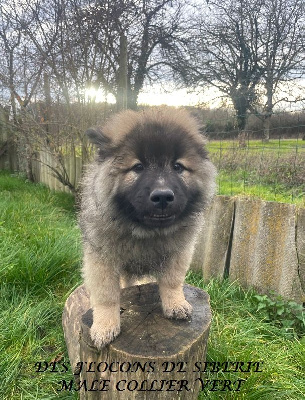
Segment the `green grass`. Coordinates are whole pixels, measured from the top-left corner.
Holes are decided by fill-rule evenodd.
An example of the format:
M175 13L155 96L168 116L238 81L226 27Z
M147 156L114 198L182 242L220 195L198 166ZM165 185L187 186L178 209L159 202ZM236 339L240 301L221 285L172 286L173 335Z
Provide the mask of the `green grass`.
M60 379L72 380L71 373L50 372L40 373L35 372L35 363L41 361L49 362L57 358L66 364L67 358L61 323L61 317L65 299L80 282L80 248L79 231L76 223L73 197L63 193L53 193L43 186L29 183L23 178L0 172L0 303L0 373L1 379L0 398L5 400L26 399L35 399L39 400L52 399L78 398L77 393L57 392ZM248 374L220 373L207 375L205 379L225 379L248 378L240 392L202 392L199 398L220 399L271 399L275 396L280 399L298 400L305 397L305 354L303 341L289 336L281 329L267 322L262 311L258 312L253 292L243 290L238 284L213 280L204 285L200 276L191 272L187 277L188 282L204 288L210 294L213 317L207 356L207 361L264 361L262 372Z
M218 186L218 194L227 195L247 195L259 197L265 200L292 203L305 207L305 141L290 139L288 140L270 140L267 144L261 141L253 140L248 141L246 148L240 148L237 141L212 141L208 143L211 158L219 172L217 180Z
M247 140L246 143L248 149L257 149L261 151L268 151L293 152L297 151L305 153L305 141L298 139L270 139L268 143L261 140ZM235 148L239 148L239 143L237 139L233 140L211 140L208 144L208 148L210 152L217 152L220 150L225 150Z
M265 315L257 311L257 304L254 291L242 289L238 284L227 281L212 280L205 284L200 275L190 272L187 278L188 283L202 288L209 293L210 297L213 316L208 346L207 361L223 363L227 361L262 362L260 369L263 372L254 372L254 366L250 373L221 372L215 373L210 372L203 378L211 380L230 380L234 382L238 379L246 379L239 392L214 392L207 390L200 394L200 399L234 399L267 400L274 398L289 400L305 399L305 347L304 336L302 340L287 338L286 331L264 321Z
M274 182L272 185L261 182L253 183L249 182L245 176L245 172L243 171L228 173L229 172L219 171L217 178L217 194L221 195L234 196L239 195L256 197L268 201L274 201L295 204L299 206L305 207L305 193L302 188L288 188L284 185Z
M0 399L43 399L54 398L56 383L59 379L58 375L50 373L40 374L35 372L35 362L42 360L51 361L54 357L66 358L61 322L61 316L65 299L80 280L79 267L80 254L79 235L75 218L73 197L63 193L55 193L40 185L34 185L19 177L13 177L6 173L0 173L0 296L1 302L0 323L0 372L1 378Z

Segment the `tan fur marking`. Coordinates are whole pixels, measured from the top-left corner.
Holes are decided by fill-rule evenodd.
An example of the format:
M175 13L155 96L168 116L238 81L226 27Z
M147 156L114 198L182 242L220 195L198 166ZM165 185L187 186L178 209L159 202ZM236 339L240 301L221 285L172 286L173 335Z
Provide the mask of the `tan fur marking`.
M121 112L110 118L103 128L103 133L117 143L125 138L124 137L138 125L143 126L149 123L154 123L156 120L162 124L170 126L175 125L185 130L188 135L195 138L197 141L201 141L203 146L205 143L203 136L198 137L199 125L195 119L184 109L174 109L169 112L166 107L157 107L157 108L146 110L138 113L130 110Z
M125 175L123 180L127 186L131 185L137 180L138 176L138 174L137 173L133 171L130 171L125 174L127 175Z

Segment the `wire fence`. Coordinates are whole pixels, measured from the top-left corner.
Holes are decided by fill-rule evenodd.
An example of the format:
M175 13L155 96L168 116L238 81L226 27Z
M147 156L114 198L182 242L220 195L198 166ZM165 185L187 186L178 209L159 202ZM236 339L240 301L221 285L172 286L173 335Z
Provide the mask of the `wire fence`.
M210 156L219 171L218 178L218 194L235 195L239 194L250 195L254 195L267 200L290 202L304 204L305 188L305 141L297 137L293 139L272 139L267 143L257 140L247 140L247 147L240 147L238 141L227 141L223 140L217 141L211 141L208 146L210 151Z

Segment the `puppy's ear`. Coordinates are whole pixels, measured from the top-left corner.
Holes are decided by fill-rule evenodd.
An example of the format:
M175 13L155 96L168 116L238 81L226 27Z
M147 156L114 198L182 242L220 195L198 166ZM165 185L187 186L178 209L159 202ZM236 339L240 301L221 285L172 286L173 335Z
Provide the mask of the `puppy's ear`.
M112 141L110 139L108 136L104 135L101 129L97 127L96 128L94 127L95 128L90 128L85 132L91 142L96 145L99 146L103 145L108 144Z
M112 147L111 144L111 139L103 133L101 129L97 127L95 128L90 128L85 132L91 142L92 143L96 145L98 149L98 154L99 158L105 158L111 154Z

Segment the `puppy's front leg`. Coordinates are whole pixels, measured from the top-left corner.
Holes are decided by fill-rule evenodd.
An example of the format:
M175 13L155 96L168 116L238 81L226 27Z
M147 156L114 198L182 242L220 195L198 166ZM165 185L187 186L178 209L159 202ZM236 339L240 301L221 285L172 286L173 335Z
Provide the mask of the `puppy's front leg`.
M87 249L84 254L84 264L83 269L85 286L87 287L90 295L90 303L93 310L93 323L90 331L91 337L96 347L100 348L108 344L116 338L120 332L120 293L119 274L101 262L99 254L94 251Z
M186 319L191 315L192 311L192 307L186 300L183 291L183 287L185 276L188 266L183 265L176 263L172 263L164 272L158 279L160 296L161 297L163 312L167 318Z

